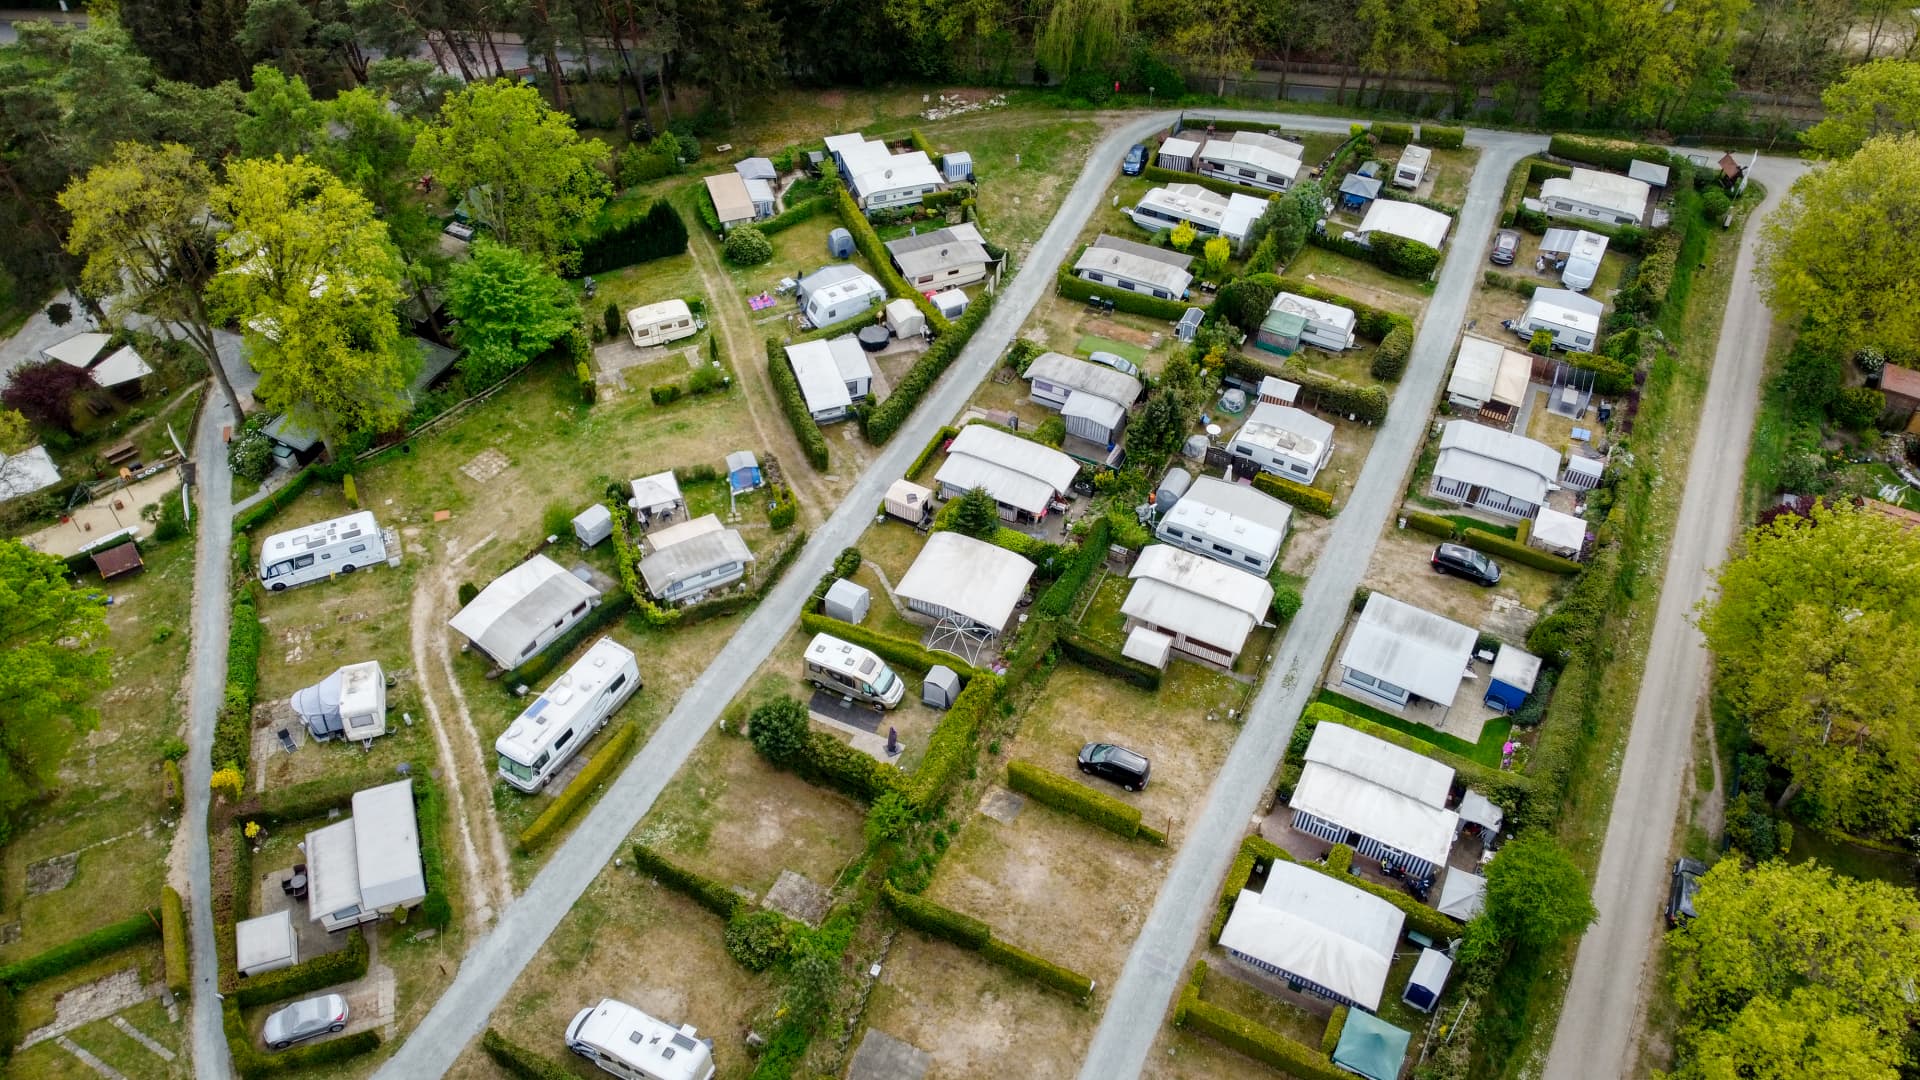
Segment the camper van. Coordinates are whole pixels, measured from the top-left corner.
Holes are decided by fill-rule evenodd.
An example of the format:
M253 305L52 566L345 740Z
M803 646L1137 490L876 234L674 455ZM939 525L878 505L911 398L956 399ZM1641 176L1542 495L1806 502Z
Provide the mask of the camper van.
M611 638L600 638L569 670L558 678L521 713L495 743L499 776L513 787L528 793L540 791L579 749L642 684L634 653Z
M270 536L262 544L258 571L262 584L272 591L282 591L290 587L385 562L388 556L383 535L371 511L362 511Z
M642 348L661 345L691 336L704 326L693 316L687 302L678 298L631 309L626 316L632 344Z
M894 709L902 701L905 683L874 652L821 632L813 638L806 652L805 661L808 680L817 687L854 698L881 710Z
M601 1069L626 1080L710 1080L715 1074L711 1040L699 1038L696 1028L684 1024L677 1027L609 997L577 1013L566 1029L565 1039L569 1049Z

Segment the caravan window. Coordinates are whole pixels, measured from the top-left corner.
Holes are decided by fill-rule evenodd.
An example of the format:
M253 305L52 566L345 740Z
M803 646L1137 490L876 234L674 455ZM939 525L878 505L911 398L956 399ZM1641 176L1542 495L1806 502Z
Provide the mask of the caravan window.
M1242 558L1247 564L1257 566L1259 565L1259 560L1257 557L1250 555L1243 555Z
M296 557L291 564L294 570L304 569L313 565L315 557L309 554Z
M551 754L547 752L542 752L534 761L531 766L535 770L541 769L551 760Z
M609 684L604 693L608 696L612 696L623 686L628 678L624 672Z
M359 545L354 545L349 548L350 553L358 554L363 553L367 550L367 546L364 544L357 544Z
M559 737L555 742L553 749L557 751L565 747L571 740L576 732L570 729Z

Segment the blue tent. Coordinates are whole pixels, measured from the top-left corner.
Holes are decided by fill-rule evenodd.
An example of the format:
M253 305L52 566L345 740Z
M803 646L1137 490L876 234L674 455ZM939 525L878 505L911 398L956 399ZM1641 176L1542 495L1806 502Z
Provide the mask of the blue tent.
M1374 1080L1396 1080L1404 1062L1412 1034L1359 1009L1351 1009L1331 1059L1335 1066Z
M759 488L763 485L762 471L754 455L747 451L736 451L727 455L726 464L731 491L735 495Z
M1484 701L1485 705L1512 713L1521 706L1534 688L1541 665L1541 659L1511 646L1502 644L1497 652Z

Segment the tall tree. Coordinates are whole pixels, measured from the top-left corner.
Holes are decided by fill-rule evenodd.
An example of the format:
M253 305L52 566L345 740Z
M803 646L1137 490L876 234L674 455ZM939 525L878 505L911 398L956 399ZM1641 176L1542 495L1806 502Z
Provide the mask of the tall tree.
M1568 855L1548 833L1537 831L1522 833L1503 845L1488 868L1485 916L1506 941L1534 950L1546 949L1581 933L1597 916L1586 881Z
M1201 0L1196 9L1181 22L1173 34L1171 44L1175 52L1188 58L1192 65L1215 76L1217 94L1225 96L1227 80L1244 74L1251 66L1260 6L1253 0Z
M208 205L214 181L210 170L184 146L122 143L110 161L94 168L59 195L60 206L72 217L67 249L83 260L82 279L88 291L103 297L123 294L133 309L180 327L204 359L236 417L242 414L241 404L220 361L213 323L202 296L215 268L216 236Z
M580 138L568 118L547 108L534 88L498 81L474 85L447 98L438 123L422 132L410 157L415 170L431 173L452 192L463 193L470 214L503 242L552 259L603 203L611 186L604 171L609 153L604 143Z
M0 540L0 842L8 836L26 805L46 794L75 738L92 727L98 717L88 702L108 682L110 662L103 602L71 583L60 560L31 550L16 539Z
M536 257L480 237L473 245L471 259L454 266L447 285L447 311L456 321L454 339L465 351L461 368L475 386L490 384L518 369L580 323L580 309L571 289Z
M79 395L99 389L88 371L57 360L41 360L14 369L0 394L0 402L39 423L73 435L75 429L73 415L75 400Z
M1764 223L1761 254L1767 297L1778 312L1805 316L1816 342L1849 355L1865 347L1877 347L1891 359L1920 358L1920 248L1902 223L1920 220L1920 132L1870 139L1850 158L1821 167L1797 180L1784 201Z
M1054 75L1063 78L1082 71L1103 69L1120 56L1133 25L1133 0L1052 0L1035 41L1036 58Z
M404 117L415 120L426 120L439 111L447 94L457 91L461 84L458 80L441 72L431 61L399 58L387 58L371 62L368 67L367 88L388 96L399 108Z
M323 136L323 116L304 79L297 75L286 75L271 65L259 64L253 70L253 87L245 94L245 113L236 127L240 153L245 157L268 158L276 155L292 157L311 152Z
M677 30L675 51L668 57L668 70L681 69L709 92L712 102L726 113L730 122L736 118L740 107L757 94L774 86L781 75L781 27L768 0L674 0Z
M370 204L321 167L300 158L289 160L236 160L212 200L215 216L231 224L231 234L219 247L219 273L208 288L209 302L216 315L238 320L246 332L249 360L263 376L254 396L266 407L290 413L296 423L318 429L331 443L350 433L383 431L403 419L409 408L404 392L419 363L418 349L401 333L396 309L402 297L399 260Z
M1804 790L1820 826L1901 836L1920 824L1920 704L1913 692L1913 673L1920 668L1920 538L1879 515L1845 506L1816 506L1810 518L1784 516L1747 534L1742 552L1722 566L1717 599L1704 610L1700 625L1716 658L1720 685L1761 748L1789 772L1789 797Z
M1879 136L1905 133L1920 129L1920 61L1885 58L1852 68L1839 82L1826 88L1821 96L1826 117L1801 135L1802 143L1816 155L1837 160L1855 153L1868 140Z
M428 290L443 278L449 260L440 247L440 221L431 213L416 188L409 158L421 124L389 106L389 98L377 91L364 87L352 89L317 107L327 134L316 143L313 158L333 172L374 206L402 260L406 284L423 311L431 311Z
M1906 1061L1901 1043L1920 1018L1911 980L1920 968L1920 905L1911 892L1881 882L1850 880L1812 862L1796 865L1770 862L1748 870L1727 858L1703 876L1694 906L1700 915L1668 936L1675 1001L1686 1014L1676 1076L1687 1078L1856 1077L1892 1079Z

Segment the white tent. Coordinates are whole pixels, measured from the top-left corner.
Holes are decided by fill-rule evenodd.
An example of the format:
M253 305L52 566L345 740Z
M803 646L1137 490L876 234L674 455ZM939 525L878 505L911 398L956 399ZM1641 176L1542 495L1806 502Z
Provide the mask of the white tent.
M1442 994L1454 962L1444 953L1432 948L1426 948L1422 951L1403 993L1403 1001L1424 1012L1431 1012Z
M288 967L298 962L298 943L288 908L270 914L238 922L235 926L235 963L240 976L252 976Z
M76 368L87 368L111 340L111 335L105 333L87 332L74 335L44 349L43 354L47 359L56 360Z
M1478 915L1484 906L1486 879L1463 869L1449 868L1441 885L1440 894L1436 907L1439 912L1464 922Z
M571 522L576 537L583 547L591 547L610 537L612 528L612 514L604 503L594 503L574 517Z
M1405 917L1392 903L1312 869L1289 862L1274 861L1262 892L1241 891L1218 942L1235 956L1273 974L1309 983L1326 996L1371 1010L1378 1007Z
M1478 824L1490 833L1497 833L1503 824L1504 816L1501 808L1470 788L1464 795L1458 809L1460 822Z
M103 387L113 387L136 381L144 376L152 374L153 370L131 345L126 345L112 353L92 368L91 373L96 383Z
M12 499L51 487L60 482L60 473L45 447L37 445L12 456L0 454L0 500Z
M631 482L632 497L628 504L636 513L649 514L670 513L678 509L684 509L684 498L674 474L669 470L636 479Z
M958 617L993 631L1005 629L1034 572L1034 565L1014 552L959 533L937 531L927 538L927 543L893 591L913 609L937 618Z
M1357 853L1376 858L1383 856L1382 846L1438 867L1446 863L1457 830L1458 814L1443 807L1452 781L1453 770L1411 751L1328 721L1318 725L1308 749L1306 763L1290 802L1296 816L1302 814L1362 835Z
M897 298L887 302L885 306L885 315L888 326L896 338L905 338L919 336L925 333L925 317L910 299Z
M1440 248L1452 223L1450 216L1414 203L1382 199L1371 203L1358 231L1363 238L1374 232L1383 232L1419 242L1436 249Z
M1578 554L1584 546L1587 523L1582 518L1542 505L1536 514L1528 540L1529 544L1555 554L1572 557Z

